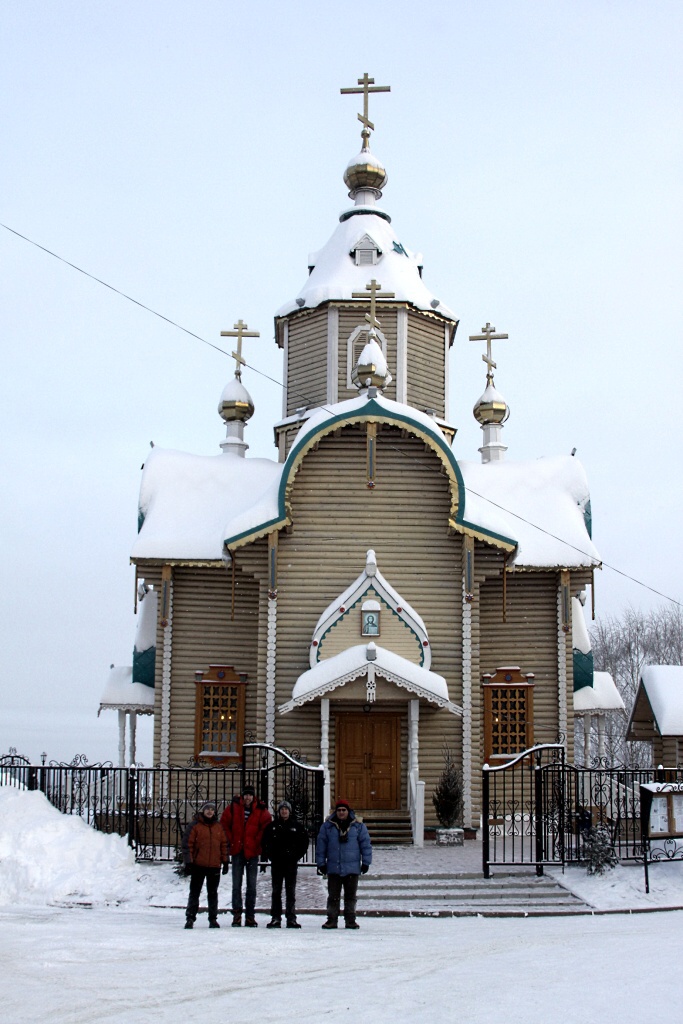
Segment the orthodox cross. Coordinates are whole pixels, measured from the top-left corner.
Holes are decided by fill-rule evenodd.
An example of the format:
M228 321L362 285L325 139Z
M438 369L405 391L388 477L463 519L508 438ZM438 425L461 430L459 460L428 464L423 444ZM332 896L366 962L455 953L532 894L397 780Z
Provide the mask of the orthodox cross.
M235 359L236 363L235 375L237 379L241 381L241 366L246 365L246 361L242 357L242 339L246 337L260 337L260 333L255 331L249 331L246 324L240 319L234 326L233 331L221 331L221 337L237 337L237 352L232 351L231 355Z
M487 382L493 382L493 369L497 368L497 364L493 361L491 353L491 344L492 340L501 340L508 339L508 334L500 333L495 333L496 329L488 321L485 326L481 329L482 333L478 335L469 336L469 340L474 341L486 341L487 345L487 351L486 355L482 355L482 359L487 365Z
M394 298L396 293L380 291L381 285L373 278L366 286L366 291L370 291L370 313L365 315L365 320L369 323L372 328L380 328L380 323L376 318L376 299L381 298ZM365 292L352 292L352 298L365 298L367 297Z
M366 71L362 79L357 79L359 87L340 88L340 94L363 94L364 98L364 111L362 115L358 114L357 116L366 129L374 130L374 124L369 120L368 115L369 93L390 92L391 86L374 86L374 78L370 78Z

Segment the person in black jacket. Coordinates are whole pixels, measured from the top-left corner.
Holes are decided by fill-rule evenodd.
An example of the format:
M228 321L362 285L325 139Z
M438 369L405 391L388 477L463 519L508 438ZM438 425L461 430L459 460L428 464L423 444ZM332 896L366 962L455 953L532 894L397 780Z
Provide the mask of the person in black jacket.
M267 928L280 928L282 915L282 885L284 880L286 898L285 913L288 928L301 928L296 919L295 902L297 871L297 863L304 855L308 847L309 839L306 829L295 819L290 802L284 801L279 804L276 817L266 828L263 839L263 857L271 862L272 895L271 908L271 919Z

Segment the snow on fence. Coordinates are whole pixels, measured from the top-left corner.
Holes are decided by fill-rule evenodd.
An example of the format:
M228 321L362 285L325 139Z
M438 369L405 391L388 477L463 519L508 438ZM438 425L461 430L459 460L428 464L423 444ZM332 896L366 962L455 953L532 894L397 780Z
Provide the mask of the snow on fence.
M314 864L314 842L324 817L323 792L324 773L322 768L308 765L291 753L271 745L250 743L244 745L242 764L228 769L199 763L188 766L168 766L117 768L110 764L89 765L84 757L77 757L69 764L51 762L33 766L14 750L0 759L0 786L12 786L41 791L52 805L65 814L79 816L99 831L126 836L138 860L173 860L178 859L183 830L206 800L216 801L219 815L234 796L241 793L245 784L251 784L273 812L281 800L288 800L311 837L308 857L302 864Z

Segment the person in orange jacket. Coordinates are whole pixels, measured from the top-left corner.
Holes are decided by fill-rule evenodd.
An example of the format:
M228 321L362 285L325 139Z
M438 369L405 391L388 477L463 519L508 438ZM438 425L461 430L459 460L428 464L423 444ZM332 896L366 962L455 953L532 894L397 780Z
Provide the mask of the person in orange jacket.
M200 895L205 879L206 884L210 928L220 928L217 918L218 906L218 892L221 864L228 865L228 844L226 834L216 818L216 804L209 800L203 804L184 837L183 844L189 858L190 888L186 912L185 929L192 929L198 912Z
M242 892L243 878L246 870L245 927L257 927L255 916L256 888L259 856L262 850L263 834L267 825L273 820L263 801L256 800L254 786L245 785L241 796L235 796L223 813L220 823L227 836L232 864L232 899L233 927L240 927L243 909ZM223 874L227 873L227 864L223 869Z

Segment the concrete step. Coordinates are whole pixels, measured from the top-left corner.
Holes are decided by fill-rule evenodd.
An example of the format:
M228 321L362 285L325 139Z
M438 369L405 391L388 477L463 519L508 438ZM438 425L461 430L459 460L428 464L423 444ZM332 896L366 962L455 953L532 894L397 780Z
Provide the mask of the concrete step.
M386 911L422 913L449 911L466 914L579 913L590 909L584 903L553 880L543 877L511 875L488 880L476 875L377 875L367 874L359 887L358 900L359 911L378 912Z
M384 812L375 814L364 814L363 819L371 838L373 845L381 845L400 846L413 845L412 828L409 815L392 812Z

